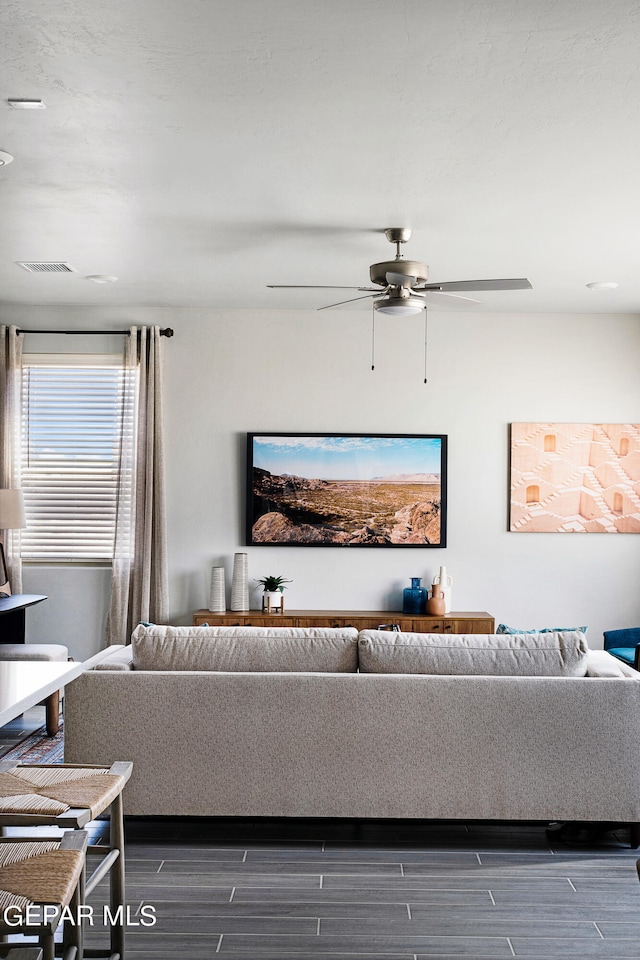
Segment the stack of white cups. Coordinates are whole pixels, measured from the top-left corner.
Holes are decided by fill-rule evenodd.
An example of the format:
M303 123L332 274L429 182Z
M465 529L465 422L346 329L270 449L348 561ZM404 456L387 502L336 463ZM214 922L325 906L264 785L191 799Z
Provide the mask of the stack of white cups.
M225 568L222 566L213 566L211 573L211 583L208 610L212 612L218 612L222 613L226 612L225 581Z

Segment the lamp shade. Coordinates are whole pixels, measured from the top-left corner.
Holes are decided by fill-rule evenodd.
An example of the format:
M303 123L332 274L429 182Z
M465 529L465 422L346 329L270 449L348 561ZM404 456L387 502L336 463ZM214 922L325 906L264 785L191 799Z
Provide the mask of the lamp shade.
M21 489L0 489L0 530L7 529L17 529L26 527L26 523L23 494Z

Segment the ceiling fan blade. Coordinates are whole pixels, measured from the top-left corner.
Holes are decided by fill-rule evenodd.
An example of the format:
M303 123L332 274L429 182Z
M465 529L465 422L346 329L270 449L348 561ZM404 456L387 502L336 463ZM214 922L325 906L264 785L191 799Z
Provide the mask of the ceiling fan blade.
M390 271L386 273L386 281L390 286L403 287L413 287L417 281L417 277L409 275L395 273Z
M268 284L267 287L273 289L340 289L359 290L362 288L355 286L325 285L282 285Z
M500 279L456 281L429 284L425 284L424 287L418 288L424 290L434 290L443 292L448 291L492 291L507 290L532 289L532 284L527 278L519 278L517 279Z
M331 304L318 308L318 310L324 310L339 306L340 305L365 299L370 299L375 296L379 295L381 291L377 291L362 297L354 298L347 300Z
M425 293L425 298L428 302L435 303L459 303L463 304L467 303L478 304L482 303L482 301L472 298L453 294L436 290L427 290Z

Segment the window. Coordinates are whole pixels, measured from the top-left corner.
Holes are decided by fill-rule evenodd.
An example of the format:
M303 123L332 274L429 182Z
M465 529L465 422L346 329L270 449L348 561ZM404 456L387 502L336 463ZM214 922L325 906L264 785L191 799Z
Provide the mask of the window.
M538 503L540 500L540 491L538 485L531 485L526 488L526 503Z
M23 355L22 479L27 525L21 537L23 559L30 560L111 560L113 555L122 429L132 429L132 416L123 416L125 373L121 356L107 355Z

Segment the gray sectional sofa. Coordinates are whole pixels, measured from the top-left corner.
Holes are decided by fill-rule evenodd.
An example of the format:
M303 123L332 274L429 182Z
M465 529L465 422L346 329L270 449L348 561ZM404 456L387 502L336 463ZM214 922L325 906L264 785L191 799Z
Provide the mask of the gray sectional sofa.
M488 636L405 634L340 629L167 627L138 626L130 646L110 648L88 662L82 675L66 688L65 761L75 763L132 760L135 767L125 795L126 813L131 815L285 817L438 818L640 822L640 674L603 651L590 651L582 633Z

